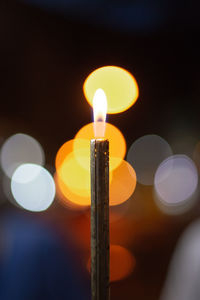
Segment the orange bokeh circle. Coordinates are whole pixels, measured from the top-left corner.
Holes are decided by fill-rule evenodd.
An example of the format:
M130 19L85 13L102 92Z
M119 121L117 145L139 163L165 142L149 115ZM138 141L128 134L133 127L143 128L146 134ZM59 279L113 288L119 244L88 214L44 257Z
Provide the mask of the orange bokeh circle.
M130 198L133 193L135 189L137 180L135 171L132 167L127 161L123 160L119 166L112 172L112 178L111 183L109 189L110 205L118 205L124 202Z
M68 140L70 141L65 142L59 149L56 155L55 164L56 170L58 171L62 165L63 162L70 153L73 152L73 143L74 141L72 140Z

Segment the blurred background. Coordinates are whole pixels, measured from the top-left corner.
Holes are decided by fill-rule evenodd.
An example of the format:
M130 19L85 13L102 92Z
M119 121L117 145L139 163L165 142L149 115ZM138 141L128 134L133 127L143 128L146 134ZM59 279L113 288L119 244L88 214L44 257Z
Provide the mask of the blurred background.
M61 203L58 193L52 205L45 211L35 213L23 210L15 201L11 192L9 162L17 149L21 156L31 155L34 148L34 158L30 162L45 166L44 177L38 181L47 183L50 200L42 210L50 205L56 193L53 178L55 170L55 158L59 148L67 141L73 139L80 128L92 121L92 111L83 94L83 84L88 75L94 70L105 65L115 65L124 68L133 74L139 86L139 97L134 106L122 113L108 116L108 122L116 126L124 135L127 145L127 160L135 169L138 181L134 194L124 203L112 208L111 237L113 256L112 268L111 299L146 299L153 300L160 299L166 280L171 259L180 237L189 224L198 219L200 215L200 205L198 175L200 168L200 133L199 110L200 89L199 32L200 34L199 5L192 1L188 2L165 0L137 1L45 0L1 0L0 7L0 143L1 147L0 224L0 278L3 278L0 288L1 299L14 299L8 290L14 286L15 299L45 299L89 299L89 209L70 209ZM170 172L171 163L173 167L171 178L164 187L160 179ZM11 140L7 139L19 133L25 135L25 139L21 136ZM22 268L20 281L10 274L17 274ZM174 194L169 194L175 181ZM31 284L37 278L37 288ZM26 266L29 260L28 271L22 266ZM149 173L143 171L147 165ZM20 145L26 150L23 154ZM78 285L80 294L76 294Z

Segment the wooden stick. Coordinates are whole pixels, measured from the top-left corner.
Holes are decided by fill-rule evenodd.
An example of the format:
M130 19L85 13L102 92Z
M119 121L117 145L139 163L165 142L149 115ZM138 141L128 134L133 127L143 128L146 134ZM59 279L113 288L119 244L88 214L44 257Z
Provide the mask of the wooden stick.
M109 144L108 140L100 139L91 140L91 284L92 300L110 300L109 281L109 255L110 257L109 250Z

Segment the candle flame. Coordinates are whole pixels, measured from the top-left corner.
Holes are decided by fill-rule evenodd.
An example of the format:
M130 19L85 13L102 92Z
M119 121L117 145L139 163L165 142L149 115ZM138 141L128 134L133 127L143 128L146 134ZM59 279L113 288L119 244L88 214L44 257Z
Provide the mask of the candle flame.
M107 108L107 100L106 95L103 90L99 88L96 91L93 98L93 106L94 124L94 133L95 137L104 137L105 133L105 127Z

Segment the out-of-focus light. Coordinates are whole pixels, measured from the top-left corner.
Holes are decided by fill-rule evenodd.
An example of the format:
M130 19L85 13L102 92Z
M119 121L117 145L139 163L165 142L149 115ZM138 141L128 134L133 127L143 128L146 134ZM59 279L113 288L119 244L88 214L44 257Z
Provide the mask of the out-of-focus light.
M188 226L184 232L179 239L171 261L170 263L169 270L165 284L161 294L160 300L179 300L188 299L192 300L199 299L199 282L198 278L199 270L199 263L200 241L200 234L199 236L200 228L200 224L199 219Z
M41 165L45 164L44 163L44 152L41 146L35 139L28 135L19 133L12 136L6 140L2 147L0 155L1 165L3 170L6 174L7 176L11 178L13 174L13 173L19 165L27 163L31 163Z
M159 136L155 135L145 135L134 142L130 148L127 155L127 160L134 168L136 172L138 182L145 185L154 185L154 176L157 169L161 162L168 157L172 155L172 151L169 145L164 139Z
M72 204L83 206L87 206L91 204L90 191L90 153L86 147L85 149L85 144L89 141L77 139L66 142L59 150L56 156L56 161L55 161L57 177L56 182L60 191L62 194L62 196L66 198L65 204L68 205L68 201L72 202ZM72 147L75 142L77 147L76 158ZM111 183L112 177L112 172L110 172L109 179ZM84 163L85 168L81 167Z
M165 212L171 214L177 214L183 212L189 208L192 200L191 197L197 189L198 181L198 174L196 166L190 158L184 155L174 155L163 161L158 168L155 175L154 185L157 196L156 200L159 207Z
M124 137L120 130L112 124L106 123L105 132L105 138L109 140L109 146L110 166L110 170L112 170L118 166L119 166L126 153L126 142ZM81 128L75 136L73 148L75 156L81 166L87 169L90 164L90 140L94 138L94 134L93 123L89 123Z
M63 182L61 178L58 177L60 176L55 176L55 180L57 188L58 197L61 203L65 206L70 209L77 210L81 210L90 205L91 203L91 199L89 195L87 197L81 196L77 194L73 193L73 189L71 189L67 186L65 182Z
M74 141L72 140L68 140L70 141L65 142L59 149L56 155L55 164L56 170L58 171L62 165L64 161L69 154L73 152L73 145Z
M91 164L86 164L86 168L83 168L79 163L79 161L86 160L89 161L88 157L89 153L85 151L85 147L84 140L77 141L78 144L77 157L79 157L79 160L75 160L73 150L74 140L69 140L61 146L57 153L55 163L57 176L56 174L56 182L60 191L65 199L64 202L65 205L77 206L77 205L81 206L85 206L90 205L90 173L89 169Z
M95 93L93 100L93 106L94 124L94 132L95 138L100 138L104 137L105 133L105 125L107 109L107 101L106 96L103 90L102 89L98 89Z
M112 172L112 178L111 183L109 188L110 198L110 205L117 205L122 203L129 199L133 193L135 189L136 185L136 174L134 170L130 164L124 160L123 160L121 164Z
M129 276L133 271L136 264L136 261L134 257L130 251L123 247L118 245L111 245L110 248L110 280L111 282L118 281L122 280ZM91 259L89 259L87 264L87 268L90 273L91 265Z
M85 81L83 88L85 96L90 105L92 106L93 98L95 93L98 88L103 89L107 97L107 108L108 108L107 112L111 114L123 112L132 106L136 101L139 95L139 91L137 83L133 75L126 70L122 68L115 66L106 66L97 69L90 74Z
M53 179L49 172L41 166L34 164L23 164L17 168L13 174L11 181L11 190L14 198L19 205L24 208L31 211L43 211L47 209L52 203L54 199L55 195L55 184Z
M89 170L90 165L88 165L88 169L87 170L83 168L82 167L77 161L74 156L73 152L72 151L65 159L62 165L57 171L57 173L59 177L68 188L75 194L80 195L78 196L89 197L90 195L90 168Z
M66 197L66 201L70 201L76 205L86 206L90 205L91 201L90 194L91 190L90 189L90 165L88 165L88 169L87 170L81 166L75 158L73 152L71 152L65 159L62 163L62 164L57 170L57 181L59 188L63 195L64 196ZM111 183L112 178L112 174L110 174L110 178L109 179Z
M110 279L113 283L113 281L118 281L124 279L130 275L132 273L136 263L136 261L132 253L125 248L118 245L111 245L110 250Z

